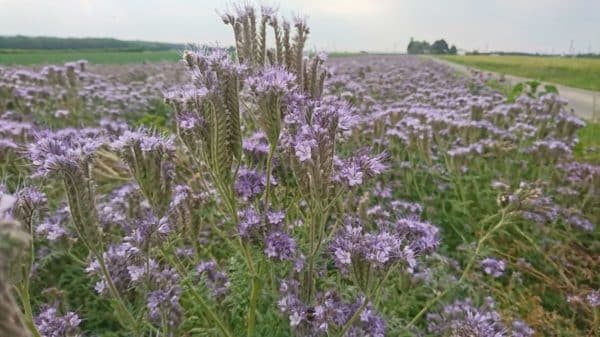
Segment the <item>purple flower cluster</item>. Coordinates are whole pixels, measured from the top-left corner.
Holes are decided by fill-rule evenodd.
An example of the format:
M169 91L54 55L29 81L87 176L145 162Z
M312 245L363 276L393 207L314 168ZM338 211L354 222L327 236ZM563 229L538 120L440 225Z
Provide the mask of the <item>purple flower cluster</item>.
M68 312L64 315L62 317L55 306L44 306L35 318L35 323L42 337L69 337L77 335L78 327L82 320L73 312Z
M291 326L299 336L327 336L329 331L342 328L359 309L363 306L365 299L360 297L353 303L344 302L337 293L331 291L324 293L318 295L314 306L310 306L302 302L298 297L299 283L294 280L282 280L280 287L280 299L278 303L279 310L285 315L287 315ZM370 304L367 304L360 313L359 318L350 328L345 336L351 336L355 337L364 336L382 337L385 336L385 323L381 316L376 313Z
M166 268L154 274L152 280L156 289L150 292L147 297L146 306L148 310L148 316L150 320L160 327L162 326L177 327L182 321L184 313L180 303L180 299L182 291L178 284L180 277L172 268Z
M363 184L368 179L377 176L383 173L388 167L385 163L388 156L384 153L373 156L363 149L358 151L357 154L346 160L339 160L336 164L338 172L334 180L342 181L346 186L353 187Z
M87 174L88 166L91 162L97 150L105 144L106 140L102 133L95 129L62 129L58 131L41 131L35 135L36 141L28 145L28 154L32 164L35 169L34 176L41 177L47 177L53 175L58 175Z
M119 153L128 166L144 195L148 200L154 212L160 217L164 216L168 209L171 198L172 187L172 183L175 173L174 156L175 154L174 137L162 137L154 134L146 130L142 129L134 132L127 131L117 140L112 143L112 148Z
M278 66L274 66L265 69L258 74L247 78L246 83L254 94L258 96L274 95L281 98L287 93L294 89L297 76Z
M121 244L108 247L107 251L103 253L103 258L113 283L117 289L124 292L128 290L132 282L132 277L130 274L130 268L133 263L140 263L141 257L140 249L134 246L130 243L125 242ZM107 282L102 273L100 262L94 258L86 269L86 272L95 275L101 279L95 284L95 290L100 294L108 295L109 291ZM135 279L135 271L133 269Z
M48 241L53 242L57 241L68 236L67 225L69 220L70 214L68 206L64 205L59 208L53 213L49 215L41 222L37 226L35 230L36 234L40 235L47 239Z
M250 169L245 167L241 167L238 172L235 183L234 187L236 192L238 196L244 200L248 201L260 196L263 192L266 186L267 178L265 173L255 169ZM271 186L277 185L275 179L271 175Z
M204 277L207 285L211 291L212 295L216 298L220 298L228 292L230 285L229 279L225 273L219 270L216 262L211 260L202 262L196 266L196 271L200 277Z
M433 314L428 314L428 331L433 334L443 336L447 335L466 336L495 337L502 337L506 336L506 329L503 324L500 315L493 309L493 303L488 303L480 308L474 306L470 299L462 301L457 301L444 307L441 312Z
M284 261L290 261L295 259L297 254L297 246L296 241L292 237L285 233L279 232L271 232L267 237L265 241L265 245L264 252L267 257L275 260Z
M338 268L344 272L348 272L350 266L356 263L365 263L375 270L387 269L393 264L401 262L408 271L412 271L417 264L416 258L418 254L425 253L438 246L437 231L433 226L410 219L402 219L394 226L389 226L377 232L365 232L364 226L359 219L347 218L344 225L336 234L330 245L332 256Z

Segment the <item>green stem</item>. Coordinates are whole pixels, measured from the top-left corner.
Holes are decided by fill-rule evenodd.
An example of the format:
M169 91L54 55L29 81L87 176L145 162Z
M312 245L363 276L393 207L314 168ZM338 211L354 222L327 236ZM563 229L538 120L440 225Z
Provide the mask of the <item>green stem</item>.
M339 336L344 337L347 333L354 323L359 318L362 313L366 308L368 304L369 303L368 298L365 297L363 303L343 327Z
M258 275L255 274L253 277L251 293L250 300L250 307L248 312L247 323L248 323L247 328L247 336L250 337L254 336L256 323L256 311L258 300L258 296L260 291L261 285ZM260 265L259 267L259 273L260 271Z
M124 315L129 324L131 329L135 336L142 336L138 330L137 320L133 316L124 303L124 302L112 280L107 268L102 254L98 254L96 257L100 266L102 273L111 293L117 304L117 309L120 311L119 318L121 314Z
M20 298L24 309L25 319L27 325L33 336L34 337L41 337L41 335L35 324L32 310L30 302L29 287L29 280L27 277L23 282L22 286L17 288L18 292Z
M276 143L274 143L270 145L270 147L269 152L267 157L266 170L266 178L265 197L264 202L265 212L265 216L266 216L269 203L270 199L271 181L272 167L272 161L276 147Z
M219 328L226 337L234 337L233 333L230 330L220 318L216 314L212 309L196 291L191 291L192 297L193 295L197 302L213 322L216 323ZM186 279L186 283L190 289L193 289L193 285Z
M226 337L234 337L234 336L230 329L219 317L205 301L203 297L198 293L193 285L188 278L184 278L183 281L188 288L189 288L190 292L197 302L207 314L211 320L215 323ZM182 276L186 274L185 268L178 262L174 260L172 256L168 252L164 250L164 247L161 247L161 251L163 256L168 262L170 265L175 267L178 272Z

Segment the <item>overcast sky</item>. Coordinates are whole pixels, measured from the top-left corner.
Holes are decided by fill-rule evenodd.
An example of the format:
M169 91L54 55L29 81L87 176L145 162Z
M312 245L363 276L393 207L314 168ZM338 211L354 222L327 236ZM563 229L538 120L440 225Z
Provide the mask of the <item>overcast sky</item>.
M464 49L540 52L568 52L572 39L576 51L600 52L600 0L283 0L259 2L278 6L281 14L288 16L299 13L308 17L311 33L308 46L322 50L335 51L405 51L410 37L429 40L444 38L450 43ZM215 10L231 7L232 1L214 0L0 0L0 35L25 35L71 37L109 37L155 41L229 45L232 41L230 28L222 24Z

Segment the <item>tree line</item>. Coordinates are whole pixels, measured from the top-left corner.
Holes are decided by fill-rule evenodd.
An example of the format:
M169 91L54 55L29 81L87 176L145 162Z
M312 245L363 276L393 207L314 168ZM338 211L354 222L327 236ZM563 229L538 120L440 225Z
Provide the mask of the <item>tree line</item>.
M52 49L54 50L67 49L79 50L84 49L129 49L155 51L161 50L184 49L184 45L180 44L156 42L136 41L127 41L110 38L68 38L46 37L33 37L17 35L18 36L0 36L0 49Z
M412 38L411 39L407 47L407 54L440 54L457 55L457 49L455 45L449 46L447 42L443 39L436 40L431 45L427 40L419 41Z

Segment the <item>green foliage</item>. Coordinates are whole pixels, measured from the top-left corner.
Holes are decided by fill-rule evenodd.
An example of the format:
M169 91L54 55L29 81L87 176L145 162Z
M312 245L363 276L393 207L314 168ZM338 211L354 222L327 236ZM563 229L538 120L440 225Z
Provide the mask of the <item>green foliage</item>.
M447 43L444 39L439 39L441 40L437 40L432 44L431 49L432 54L449 54L449 47Z
M162 131L169 131L172 127L171 120L172 112L172 107L161 100L157 100L152 103L152 108L145 114L141 115L137 114L129 116L126 116L130 123L135 126L142 126L150 129Z
M507 101L511 103L515 101L518 97L524 94L532 98L540 97L546 94L553 93L558 95L558 90L556 86L550 85L544 85L544 91L538 91L541 84L540 82L534 80L534 81L521 82L513 86L508 92Z
M440 54L453 55L457 55L457 49L455 45L453 45L450 48L448 44L444 39L437 40L432 44L426 41L416 41L412 37L407 47L407 54L435 54L442 55Z
M429 53L431 48L430 44L426 41L419 41L413 40L412 37L407 48L407 53L410 54L425 54Z
M579 141L574 150L575 157L580 160L596 164L600 164L600 123L588 123L586 126L578 131L578 135Z

